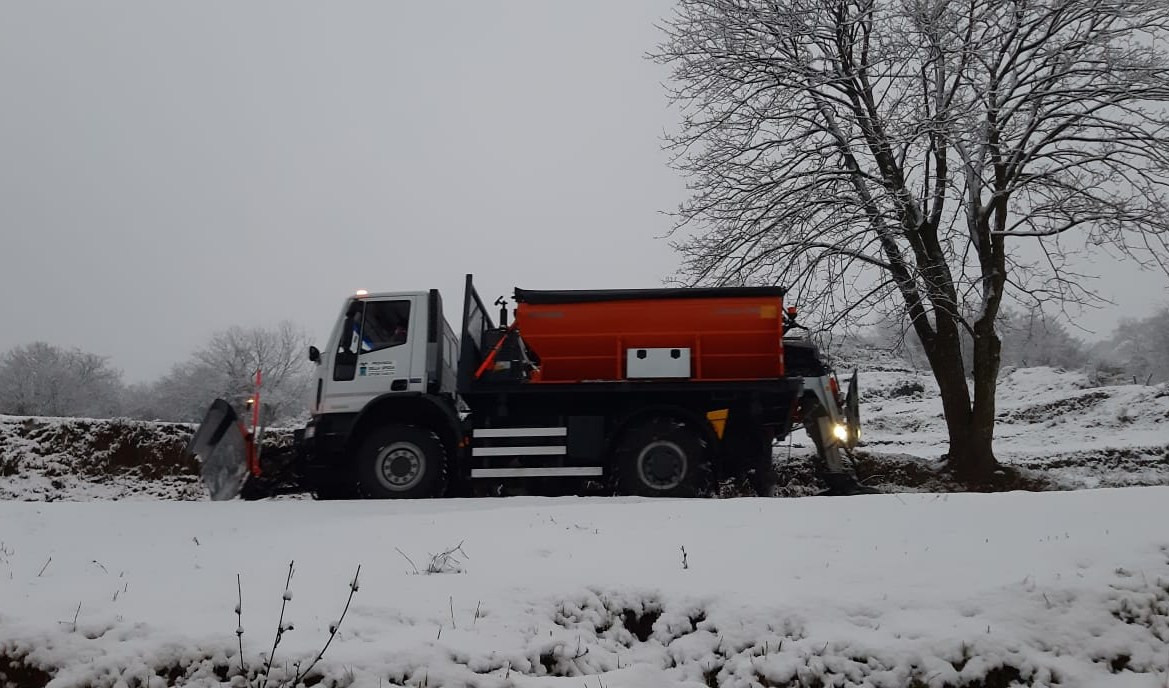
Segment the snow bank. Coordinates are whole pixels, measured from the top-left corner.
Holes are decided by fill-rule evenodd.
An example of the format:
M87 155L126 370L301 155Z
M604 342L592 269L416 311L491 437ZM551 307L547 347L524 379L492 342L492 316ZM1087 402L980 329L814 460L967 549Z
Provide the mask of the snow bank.
M17 499L29 501L136 499L204 499L205 492L199 480L199 467L196 461L183 456L183 450L195 430L192 424L109 419L22 417L0 415L0 499ZM266 429L264 446L277 446L292 441L289 429Z
M1169 385L1147 386L1142 385L1094 386L1085 373L1047 368L1004 370L997 401L996 454L1002 462L1035 470L1067 488L1169 484ZM928 374L898 369L889 369L862 374L863 452L935 459L945 450L946 430L936 385Z
M0 503L0 652L53 674L53 687L227 683L238 670L236 574L242 580L244 661L254 671L271 648L290 560L297 560L286 620L295 624L281 642L274 665L281 671L316 654L345 603L350 578L361 563L361 586L340 632L319 668L326 685L629 686L995 685L1160 686L1169 668L1169 530L1169 487L1037 494L907 495L789 500L490 499L413 502L186 502ZM432 555L462 542L462 573L415 574Z

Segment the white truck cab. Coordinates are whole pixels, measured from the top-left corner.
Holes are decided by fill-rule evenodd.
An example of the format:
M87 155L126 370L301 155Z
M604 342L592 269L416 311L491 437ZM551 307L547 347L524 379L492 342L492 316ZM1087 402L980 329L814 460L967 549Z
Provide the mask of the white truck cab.
M372 400L387 394L454 394L458 340L442 312L441 298L436 290L411 292L358 293L344 302L324 353L313 354L318 368L313 414L352 413L365 408Z

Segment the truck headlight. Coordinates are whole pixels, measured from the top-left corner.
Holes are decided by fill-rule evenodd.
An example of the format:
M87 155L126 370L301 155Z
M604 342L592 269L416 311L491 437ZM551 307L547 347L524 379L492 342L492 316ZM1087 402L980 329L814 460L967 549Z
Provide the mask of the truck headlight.
M305 427L304 431L304 435L303 435L305 439L310 439L314 437L315 433L315 425L310 424Z
M843 443L848 441L849 433L847 426L842 423L834 423L832 430L833 436L839 441Z

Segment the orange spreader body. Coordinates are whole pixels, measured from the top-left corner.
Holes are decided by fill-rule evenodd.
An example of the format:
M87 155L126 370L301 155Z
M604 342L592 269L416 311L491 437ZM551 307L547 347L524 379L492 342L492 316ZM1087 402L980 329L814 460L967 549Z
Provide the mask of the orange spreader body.
M690 348L691 380L710 381L745 380L783 377L783 304L780 295L649 299L563 303L517 303L515 322L525 343L540 359L540 372L531 382L553 383L626 380L626 350L633 348Z

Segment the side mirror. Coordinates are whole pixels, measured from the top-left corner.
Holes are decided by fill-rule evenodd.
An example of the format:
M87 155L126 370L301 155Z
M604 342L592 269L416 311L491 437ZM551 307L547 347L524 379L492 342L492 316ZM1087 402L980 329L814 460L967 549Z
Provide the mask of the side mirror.
M308 355L309 360L314 363L319 364L321 359L321 352L317 347L310 345Z

